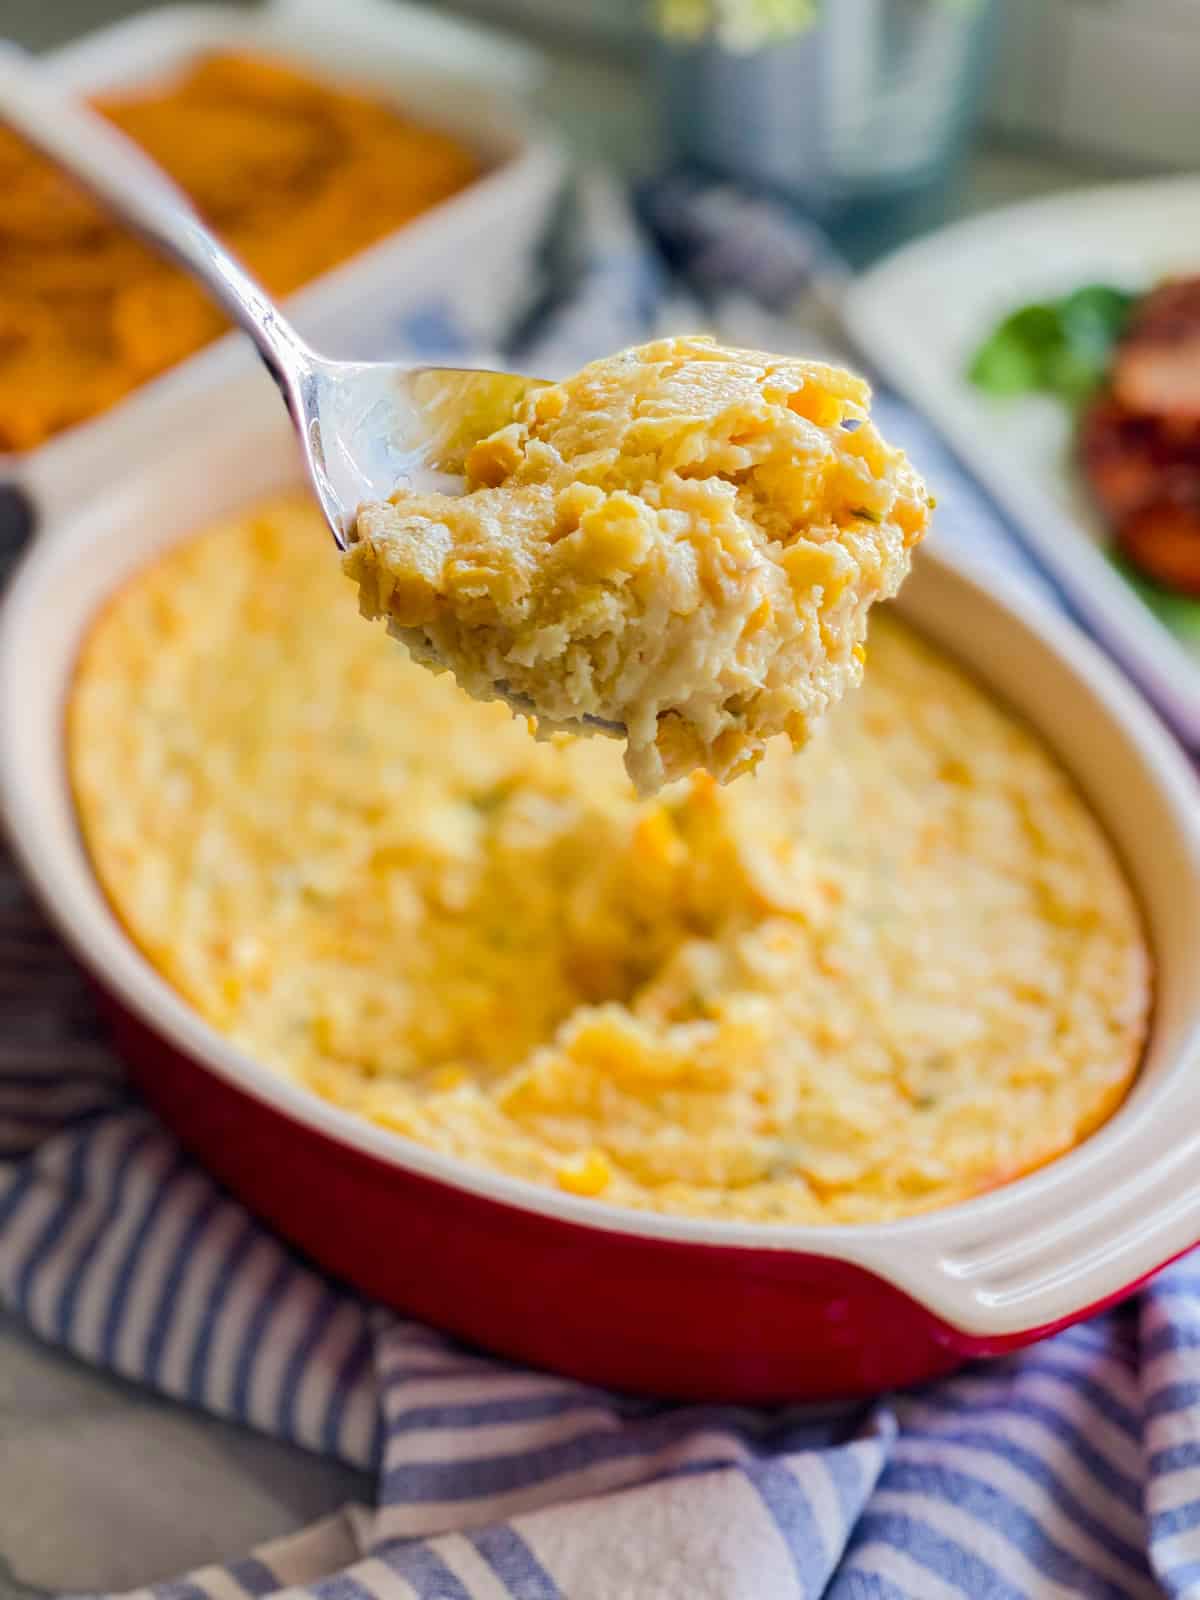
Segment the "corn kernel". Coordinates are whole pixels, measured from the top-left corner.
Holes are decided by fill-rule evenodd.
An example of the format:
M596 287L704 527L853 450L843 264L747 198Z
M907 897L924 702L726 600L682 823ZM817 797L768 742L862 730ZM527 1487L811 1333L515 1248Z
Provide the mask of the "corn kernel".
M772 616L772 607L769 597L764 597L746 619L743 629L743 637L751 637L769 623Z
M596 577L607 578L636 570L644 560L651 544L652 528L647 510L632 496L618 491L584 512L573 540L579 541L581 565Z
M522 457L519 428L515 424L503 429L473 446L466 458L466 473L471 486L497 487L520 465Z
M853 563L842 548L835 543L821 544L801 539L784 551L780 559L794 592L798 594L820 586L826 600L832 600L844 590L853 571Z
M576 482L571 484L558 495L555 504L555 535L561 536L574 531L579 525L581 518L589 511L601 505L605 498L604 491L594 485Z
M785 722L785 732L794 750L800 750L807 744L812 732L810 721L806 715L798 711L789 714Z
M899 495L893 507L893 518L901 531L905 548L910 548L920 540L928 524L935 500L919 489L913 492Z
M765 749L762 745L755 746L749 743L744 732L736 728L728 728L718 736L713 745L713 754L730 779L736 776L747 774L755 770L765 753Z
M689 776L689 800L699 806L703 806L709 809L715 809L719 802L716 780L704 769L696 769Z
M844 408L842 402L822 389L812 384L807 384L788 396L787 407L796 414L823 428L835 427L841 420Z
M638 818L633 831L633 845L635 856L646 865L671 865L680 857L683 848L666 810L661 806L655 806Z
M398 1108L381 1108L371 1112L371 1119L379 1125L408 1137L421 1138L421 1127L419 1119L410 1111Z
M644 1027L631 1015L610 1006L587 1015L575 1028L570 1043L570 1058L588 1071L602 1074L614 1079L620 1079L629 1064L652 1052L652 1042Z
M557 1169L556 1180L560 1188L571 1194L590 1197L600 1194L607 1188L611 1179L611 1169L606 1156L599 1150L592 1149L574 1156Z
M467 1081L467 1073L463 1067L456 1065L447 1065L441 1067L434 1072L431 1082L434 1089L438 1091L450 1091L460 1086Z
M536 423L543 423L555 420L562 415L566 408L567 398L561 386L555 385L540 389L534 393L532 400L532 413Z

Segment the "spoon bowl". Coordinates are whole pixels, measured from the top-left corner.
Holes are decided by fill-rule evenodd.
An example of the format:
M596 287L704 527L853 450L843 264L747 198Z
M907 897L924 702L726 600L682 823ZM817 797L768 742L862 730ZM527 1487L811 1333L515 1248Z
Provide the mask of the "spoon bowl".
M465 457L472 445L511 419L521 398L539 383L519 375L482 369L417 367L386 363L347 363L327 359L307 350L285 373L280 386L302 442L309 476L336 542L345 551L361 504L388 499L400 487L412 493L462 494Z

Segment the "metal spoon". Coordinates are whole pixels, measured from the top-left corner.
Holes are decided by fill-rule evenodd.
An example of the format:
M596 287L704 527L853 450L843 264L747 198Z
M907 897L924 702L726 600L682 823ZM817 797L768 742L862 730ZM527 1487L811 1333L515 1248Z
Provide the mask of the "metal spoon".
M81 184L156 250L190 273L251 339L279 389L299 435L307 471L337 545L345 550L360 504L387 499L400 485L417 492L461 493L463 459L470 445L510 420L519 400L542 380L494 371L331 360L312 350L264 290L201 221L185 194L131 141L84 104L63 93L31 57L12 45L0 43L0 117ZM530 701L497 683L497 693L523 714L536 711ZM588 724L608 733L623 734L622 726L587 717Z

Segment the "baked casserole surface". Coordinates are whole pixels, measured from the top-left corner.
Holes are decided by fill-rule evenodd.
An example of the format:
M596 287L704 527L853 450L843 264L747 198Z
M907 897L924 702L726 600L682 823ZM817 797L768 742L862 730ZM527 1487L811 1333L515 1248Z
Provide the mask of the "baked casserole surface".
M885 612L872 620L866 677L797 756L777 740L754 775L723 789L704 773L639 801L609 740L534 739L524 722L420 668L360 617L317 510L300 497L270 501L186 540L126 584L95 622L79 661L67 718L70 773L87 847L114 909L145 955L208 1022L251 1054L330 1101L442 1152L570 1192L677 1214L802 1223L882 1221L954 1202L1024 1173L1075 1145L1115 1110L1136 1072L1151 984L1137 908L1104 833L1042 744L958 668Z

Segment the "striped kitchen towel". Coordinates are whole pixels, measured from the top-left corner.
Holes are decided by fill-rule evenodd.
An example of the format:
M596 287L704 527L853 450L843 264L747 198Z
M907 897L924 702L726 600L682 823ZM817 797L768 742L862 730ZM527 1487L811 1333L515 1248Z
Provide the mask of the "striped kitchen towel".
M1200 1267L1183 1260L1127 1305L1018 1354L876 1403L772 1409L654 1404L495 1361L360 1300L305 1266L208 1178L129 1094L99 1036L83 989L5 862L0 866L0 1298L48 1340L160 1391L374 1472L378 1499L280 1543L141 1592L162 1600L234 1600L276 1594L350 1600L781 1600L822 1595L844 1600L1026 1600L1200 1595ZM522 352L531 369L552 373L693 314L609 188L590 186L582 210L589 247L567 298ZM931 441L912 448L955 508L943 521L980 559L1025 569L1002 523ZM437 329L438 354L453 354L453 331L435 303L422 326ZM729 325L762 313L735 294L714 312ZM920 422L897 411L893 420L920 434Z

